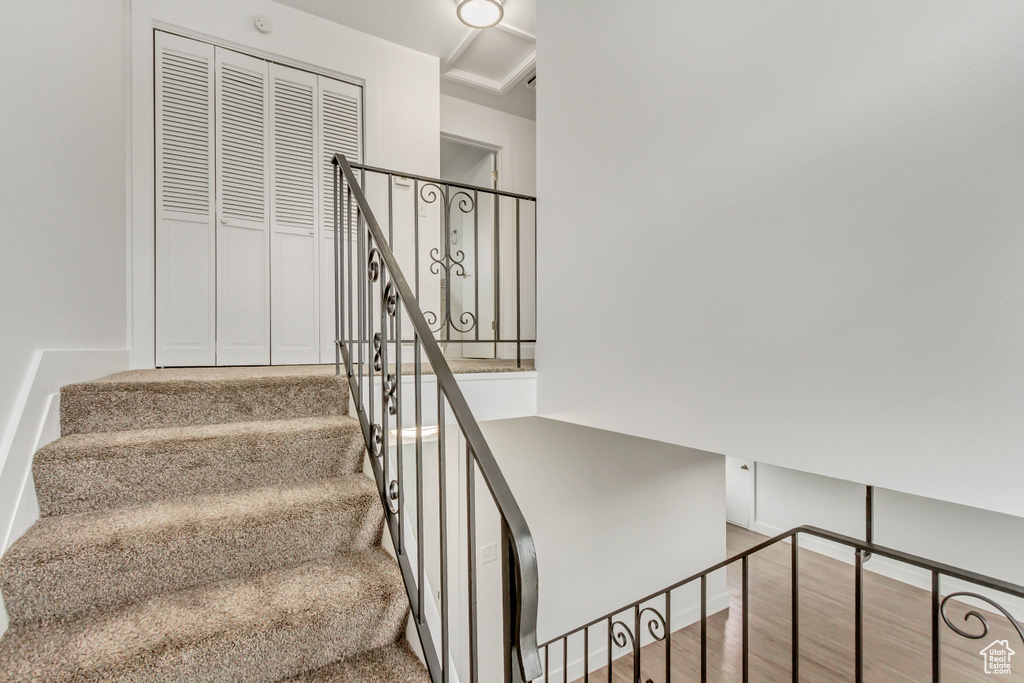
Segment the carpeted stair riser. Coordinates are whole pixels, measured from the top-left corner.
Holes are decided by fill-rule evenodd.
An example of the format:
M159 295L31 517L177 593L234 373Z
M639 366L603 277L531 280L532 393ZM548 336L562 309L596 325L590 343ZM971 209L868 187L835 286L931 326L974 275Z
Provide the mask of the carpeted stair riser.
M430 683L429 676L423 665L404 640L393 645L348 658L324 668L287 679L287 683Z
M117 610L94 612L56 623L15 626L0 643L0 669L9 681L104 681L142 683L237 681L269 683L321 668L339 660L393 644L402 637L409 608L397 563L381 549L375 549L176 593L163 594Z
M74 435L57 440L39 451L33 461L33 474L42 517L99 511L214 493L239 491L262 486L283 485L356 472L362 469L364 448L359 423L351 417L326 417Z
M332 375L318 375L292 375L206 380L185 379L160 381L108 380L65 386L61 392L61 435L268 420L344 415L348 412L347 381Z
M68 616L95 607L107 607L133 602L159 593L185 589L228 578L250 575L343 552L367 549L379 542L384 519L378 493L369 477L347 476L321 480L290 487L270 487L237 493L206 496L105 513L52 517L41 520L11 546L0 562L0 584L12 624Z

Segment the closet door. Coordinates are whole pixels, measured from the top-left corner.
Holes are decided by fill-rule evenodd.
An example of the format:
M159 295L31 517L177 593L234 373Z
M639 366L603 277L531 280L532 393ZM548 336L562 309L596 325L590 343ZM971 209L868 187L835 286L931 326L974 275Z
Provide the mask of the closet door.
M268 365L270 360L270 223L268 117L269 91L267 62L216 47L217 105L217 167L216 182L218 205L217 250L217 365Z
M155 36L156 214L156 365L161 366L213 365L216 360L215 332L216 320L215 276L214 121L214 48L206 44L157 31Z
M314 364L319 362L319 270L316 233L317 227L318 164L317 159L317 75L274 64L270 64L271 92L271 357L273 364Z
M335 362L335 301L334 224L334 169L332 161L334 153L343 153L352 161L362 162L362 91L359 87L319 75L318 79L320 128L318 145L321 162L321 178L319 195L320 271L320 363L331 363ZM355 231L355 211L352 211L353 229Z

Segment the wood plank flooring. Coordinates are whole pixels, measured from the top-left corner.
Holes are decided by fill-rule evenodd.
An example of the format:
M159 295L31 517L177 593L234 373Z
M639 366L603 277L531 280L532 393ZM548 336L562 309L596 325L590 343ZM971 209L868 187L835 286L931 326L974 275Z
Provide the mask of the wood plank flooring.
M816 682L854 681L854 566L801 548L799 570L800 680ZM864 575L864 682L931 681L931 593L865 570ZM749 681L792 681L790 545L780 543L752 556L749 565ZM986 614L991 630L982 641L961 638L941 622L941 681L958 683L991 680L1024 682L1024 645L1003 616ZM731 608L708 618L708 681L742 681L742 569L737 561L726 570ZM700 681L700 623L672 633L672 682ZM986 675L980 650L996 639L1006 639L1017 653L1010 675ZM650 644L641 650L642 682L666 683L664 641ZM632 655L614 661L610 677L606 667L590 674L588 679L595 682L632 683ZM729 524L727 536L730 557L767 539L763 536ZM967 631L980 632L977 622L961 621L969 607L951 603L949 615ZM578 652L569 652L570 661L581 655L581 645L574 645Z

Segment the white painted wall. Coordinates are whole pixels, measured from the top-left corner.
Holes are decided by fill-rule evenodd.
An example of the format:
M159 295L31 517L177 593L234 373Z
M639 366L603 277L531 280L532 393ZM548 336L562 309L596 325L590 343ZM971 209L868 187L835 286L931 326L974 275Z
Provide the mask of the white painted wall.
M532 530L537 552L540 583L538 634L540 642L560 635L720 561L725 557L724 459L713 454L542 418L492 420L480 426ZM500 562L484 563L482 549L500 540L499 519L481 481L478 485L479 520L477 527L481 672L501 671ZM673 631L699 619L699 584L673 592L672 609ZM710 614L727 606L725 574L712 576L708 586ZM591 664L597 669L605 656L606 631L597 626L591 634ZM570 680L582 675L582 636L575 636L568 656ZM552 680L561 680L561 648L551 652ZM663 601L651 603L664 610Z
M4 291L0 305L0 468L17 425L13 421L19 392L36 350L51 348L124 348L126 344L125 301L126 264L125 243L126 212L125 141L126 102L125 7L123 0L100 0L88 3L18 3L9 7L0 26L0 60L5 66L0 74L0 203L4 211L0 257L0 282Z
M59 396L60 388L69 383L89 380L126 369L129 364L128 349L109 350L38 350L33 354L24 380L19 387L11 422L14 426L9 440L0 454L0 555L40 517L31 470L33 455L40 448L60 437ZM7 614L0 603L0 636L7 627Z
M1024 518L875 487L874 496L874 539L876 543L929 559L1015 583L1024 585L1024 549L1020 542L1024 535ZM759 463L756 469L756 520L750 528L766 535L774 535L799 525L809 524L861 539L865 538L865 486L854 483ZM869 569L923 588L930 587L930 578L926 573L877 556L864 566ZM805 537L801 542L804 547L850 562L854 556L850 550ZM989 593L1019 617L1024 617L1024 602ZM943 590L944 594L967 585L946 581Z
M1024 163L1023 4L1013 1L932 0L815 2L808 0L660 3L655 17L631 4L566 0L538 5L538 50L544 71L538 96L540 231L540 414L1022 516L1024 474L1024 271L1021 267ZM611 364L633 371L600 373Z
M440 100L441 114L440 123L442 135L482 144L498 150L499 179L498 188L506 191L537 196L537 142L535 121L513 115L442 94ZM535 288L536 274L535 256L536 236L532 203L523 203L521 207L520 253L522 278L520 297L522 309L522 338L536 338ZM502 238L501 245L502 292L502 302L514 302L516 295L515 267L514 206L511 200L503 200L501 211ZM509 305L503 309L501 330L503 338L516 338L516 321L509 313L513 310ZM514 345L504 345L498 350L502 358L515 358L516 352ZM523 347L523 357L534 357L534 348Z
M244 51L300 62L309 67L347 75L364 83L365 161L369 164L432 176L439 172L439 65L437 59L268 0L132 0L132 78L131 82L133 211L132 249L133 261L131 294L133 367L153 366L154 330L153 311L153 167L152 34L154 26L175 27L206 36ZM261 34L253 27L254 16L267 15L275 26L271 34Z

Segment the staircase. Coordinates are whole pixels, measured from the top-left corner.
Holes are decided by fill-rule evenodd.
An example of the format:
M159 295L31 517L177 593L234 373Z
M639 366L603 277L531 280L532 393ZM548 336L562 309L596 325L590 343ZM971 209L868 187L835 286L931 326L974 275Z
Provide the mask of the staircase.
M426 670L404 639L409 606L398 563L381 547L384 516L376 485L362 474L365 446L358 421L348 416L348 384L329 367L273 367L134 371L64 388L61 394L61 438L36 454L33 471L42 518L0 558L0 583L12 626L0 641L0 679L7 681L343 681L416 683L430 681Z

